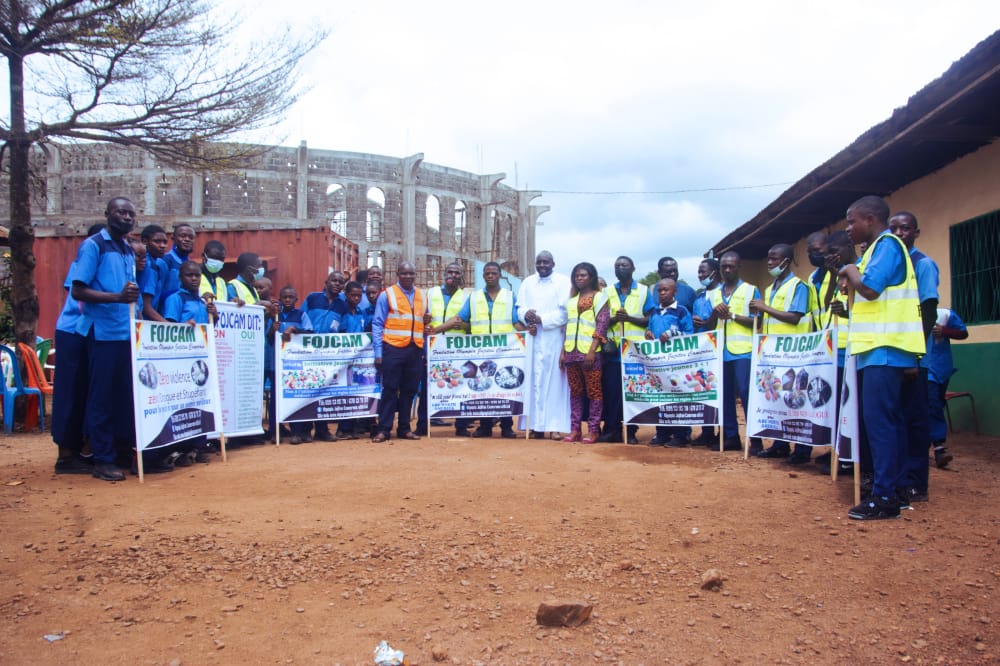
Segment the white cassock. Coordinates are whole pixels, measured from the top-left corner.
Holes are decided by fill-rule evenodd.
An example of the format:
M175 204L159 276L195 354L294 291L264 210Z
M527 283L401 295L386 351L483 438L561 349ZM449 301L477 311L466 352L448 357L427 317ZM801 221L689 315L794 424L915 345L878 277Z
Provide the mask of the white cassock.
M546 279L533 274L523 280L517 295L517 317L524 324L524 313L533 309L543 322L532 340L532 396L527 411L530 429L536 431L565 433L570 431L570 398L566 372L559 367L559 359L564 344L565 326L567 322L566 304L569 298L571 283L568 276L552 272ZM520 428L525 428L524 420L520 419Z

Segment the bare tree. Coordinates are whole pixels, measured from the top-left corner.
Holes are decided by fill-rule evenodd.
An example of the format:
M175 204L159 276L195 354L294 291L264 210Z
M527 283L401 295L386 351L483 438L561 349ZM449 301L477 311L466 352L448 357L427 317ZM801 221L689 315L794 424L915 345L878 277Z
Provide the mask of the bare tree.
M0 51L9 67L10 118L0 118L0 136L10 178L10 233L13 313L17 340L33 345L40 306L35 287L29 156L31 146L55 139L105 142L140 147L175 165L212 170L236 165L262 150L249 144L217 144L238 133L275 124L297 99L295 70L299 61L327 35L321 29L300 40L287 30L262 42L246 45L236 39L239 23L232 19L215 23L209 2L201 0L0 0ZM26 107L26 91L33 108Z

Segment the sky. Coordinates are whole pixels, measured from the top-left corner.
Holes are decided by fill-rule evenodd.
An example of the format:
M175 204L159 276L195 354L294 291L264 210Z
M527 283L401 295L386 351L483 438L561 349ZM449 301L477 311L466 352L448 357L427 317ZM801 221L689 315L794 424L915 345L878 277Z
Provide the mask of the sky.
M314 0L217 0L212 4L241 16L246 33L265 40L285 22L300 34L324 25L331 35L302 63L300 85L305 92L282 124L249 137L259 141L397 156L424 153L424 161L477 173L506 173L505 185L546 192L533 203L552 207L540 219L535 248L553 250L558 269L568 273L575 262L590 261L607 277L618 254L632 256L639 276L655 269L657 258L670 254L680 260L682 276L693 282L699 257L724 234L750 219L789 186L884 118L1000 26L1000 2L992 1L725 2L508 0L498 4L461 0L319 2Z

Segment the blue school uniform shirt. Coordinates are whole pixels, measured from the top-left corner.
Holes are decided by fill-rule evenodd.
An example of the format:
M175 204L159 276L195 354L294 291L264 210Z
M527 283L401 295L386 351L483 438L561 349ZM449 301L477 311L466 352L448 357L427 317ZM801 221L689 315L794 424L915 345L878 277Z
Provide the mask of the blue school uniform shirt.
M910 259L913 264L918 288L918 298L920 303L930 300L939 300L938 288L939 284L939 270L937 264L929 257L914 247L909 251Z
M122 240L114 240L105 228L87 239L79 247L77 258L71 268L70 283L79 283L98 291L119 293L129 281L135 281L136 273L134 253L129 245ZM129 337L129 303L103 303L83 302L81 315L75 332L86 337L92 328L97 341L127 341Z
M154 258L147 255L147 264L139 283L141 294L152 296L152 306L158 312L163 313L165 304L165 299L163 296L164 287L169 270L166 261L162 258Z
M692 316L696 316L706 321L711 317L713 307L710 300L709 295L711 290L706 288L697 292L691 309ZM706 325L695 326L695 332L704 332L712 329Z
M337 311L332 311L332 318L335 323L339 333L357 333L364 332L366 324L369 321L365 313L358 307L354 312L350 312L349 306L344 308L343 312Z
M313 330L318 333L340 332L336 328L340 321L333 315L341 315L347 311L346 299L341 298L343 292L331 300L325 291L309 293L303 305L303 310L308 314L313 326Z
M675 295L675 301L677 304L682 306L690 313L693 307L695 296L695 290L683 281L677 280L676 285L677 289ZM654 308L656 305L655 298L654 300Z
M64 289L67 290L67 296L55 326L55 330L75 334L78 322L82 315L82 304L72 297L71 291L72 283L68 273L63 285ZM74 266L71 263L70 274Z
M862 276L862 283L880 294L887 286L901 284L906 278L906 264L908 260L899 242L880 242L876 239L877 244ZM884 346L856 355L858 370L871 366L906 367L915 367L917 363L916 355L893 347ZM879 237L890 234L890 230L885 230Z
M313 325L307 313L299 308L293 308L289 311L279 306L278 319L278 334L282 333L293 326L300 332L305 333L314 332ZM274 335L266 335L265 340L265 371L271 371L275 369L275 358ZM270 319L266 323L266 329L270 331Z
M179 270L181 264L189 259L190 253L186 254L181 254L175 245L162 259L166 266L166 272L162 278L162 283L160 299L160 305L164 304L167 297L180 289Z
M928 370L928 377L929 381L940 384L946 384L956 371L953 361L950 339L946 338L937 339L932 335L928 337L927 354L920 360L920 365ZM967 328L964 322L954 311L948 310L948 317L943 328L955 329L962 332L966 332Z
M198 324L209 324L209 317L206 304L196 292L191 292L183 288L167 297L162 312L165 319L172 322L183 323L193 319Z
M661 335L675 326L681 334L694 334L694 326L690 312L683 306L678 304L676 300L668 307L659 306L650 315L648 329L652 332L654 339L659 340Z

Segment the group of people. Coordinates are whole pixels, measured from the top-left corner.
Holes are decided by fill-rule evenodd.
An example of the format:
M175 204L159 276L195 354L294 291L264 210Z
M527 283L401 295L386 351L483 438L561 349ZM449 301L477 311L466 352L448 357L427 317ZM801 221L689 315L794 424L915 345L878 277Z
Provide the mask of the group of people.
M286 284L275 297L258 254L240 253L232 281L220 278L227 250L217 239L205 243L199 263L192 260L196 233L184 223L172 229L173 248L165 228L149 224L135 237L135 208L127 198L112 198L105 212L106 223L91 229L65 279L68 296L57 325L53 439L59 447L56 473L88 473L111 482L125 478L121 468L134 464L134 428L131 397L128 327L130 303L139 317L161 321L209 323L217 300L264 305L269 346L274 334L370 332L382 390L376 419L326 422L288 424L291 443L370 436L376 444L394 437L415 440L428 433L426 409L421 405L415 430L410 423L415 398L426 404L426 337L525 331L533 337L532 391L524 416L533 439L639 444L637 426L623 424L621 342L660 339L724 328L722 449L742 450L737 417L737 396L745 412L749 396L752 335L759 333L803 333L838 326L838 382L842 379L848 348L857 362L861 411L862 469L870 479L869 496L849 514L862 519L894 517L903 505L928 499L929 445L940 468L950 463L942 401L953 369L948 341L968 336L959 315L938 306L936 263L914 247L920 232L915 214L890 211L884 199L869 195L847 209L847 231L817 232L806 238L812 272L804 281L793 273L793 246L779 243L768 250L767 269L773 279L762 291L740 278L741 258L735 251L700 262L698 291L679 279L677 260L666 256L657 263L658 282L650 288L636 281L634 260L622 255L614 261L615 283L604 286L595 265L580 262L567 276L556 272L553 254L543 250L516 294L500 285L501 267L493 261L484 265L482 289L463 290L461 263L447 265L442 284L426 290L415 287L416 271L410 260L398 264L395 285L383 285L381 268L374 266L353 276L332 270L321 289L307 295L300 309L297 289ZM695 443L718 447L720 435L708 424L694 441L690 426L658 426L650 446L683 447ZM750 438L749 453L798 465L810 463L811 447L778 440L766 449L758 438ZM455 436L491 437L497 419L454 419ZM276 388L272 349L267 349L264 383ZM263 440L275 440L274 389ZM499 419L500 437L515 438L513 417ZM184 463L206 459L204 449L180 451ZM830 455L816 459L828 472Z

